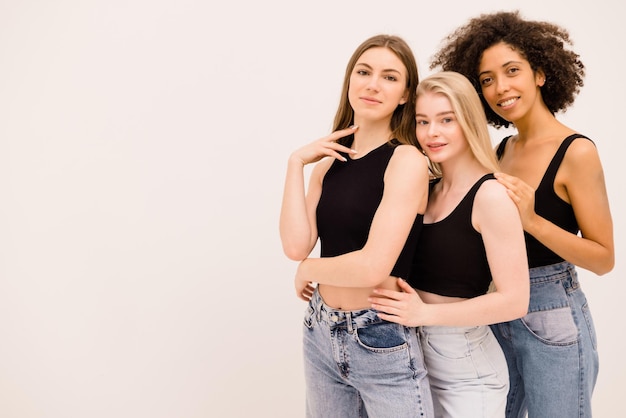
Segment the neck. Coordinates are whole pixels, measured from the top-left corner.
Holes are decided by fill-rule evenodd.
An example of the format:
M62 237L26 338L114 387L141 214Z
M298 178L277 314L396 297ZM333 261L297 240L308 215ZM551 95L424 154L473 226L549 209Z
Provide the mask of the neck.
M392 137L391 130L388 122L382 123L375 123L367 122L363 123L356 123L360 128L354 133L354 141L351 148L357 151L356 157L357 155L366 153L389 141Z
M451 161L441 164L442 174L442 191L447 191L468 190L481 177L489 172L486 168L481 165L475 158L472 157L463 161Z
M566 127L556 119L545 106L543 106L530 112L519 120L513 122L514 125L518 133L517 140L521 142L525 142L544 137L563 130Z

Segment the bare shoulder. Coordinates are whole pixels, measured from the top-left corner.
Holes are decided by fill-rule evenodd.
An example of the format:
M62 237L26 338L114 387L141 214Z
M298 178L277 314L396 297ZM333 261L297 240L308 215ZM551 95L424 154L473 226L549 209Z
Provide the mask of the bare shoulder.
M475 203L483 210L490 212L499 210L504 206L509 206L514 208L514 204L507 192L507 188L493 178L482 183L476 194Z
M416 164L420 168L427 168L428 164L427 163L426 157L422 154L418 148L412 145L403 144L401 145L397 145L395 149L392 157L392 161L395 161L401 164Z
M509 196L505 187L496 180L488 180L483 183L476 193L472 215L472 221L476 229L480 232L503 230L520 222L521 229L521 221L519 217L519 213L515 204Z
M592 140L585 138L577 138L569 146L565 155L565 159L568 159L580 162L583 162L590 158L595 158L598 156L598 152L597 148L595 144Z
M595 145L592 141L585 138L576 138L570 145L566 152L562 163L561 168L557 174L557 181L567 184L568 188L578 186L575 184L582 179L597 178L598 174L603 171L599 153Z

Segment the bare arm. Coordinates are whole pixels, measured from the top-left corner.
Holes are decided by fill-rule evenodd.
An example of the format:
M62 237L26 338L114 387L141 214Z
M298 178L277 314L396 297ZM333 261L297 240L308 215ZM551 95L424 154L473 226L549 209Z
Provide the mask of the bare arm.
M352 152L349 148L339 145L335 141L354 132L356 128L349 128L335 132L330 135L313 142L295 151L289 157L284 189L279 225L280 235L284 253L292 260L300 261L306 258L312 250L318 238L315 217L315 212L321 193L321 184L324 175L332 163L332 158L320 162L315 166L311 175L308 191L305 193L303 168L306 164L315 163L328 156L344 161L346 160L337 152Z
M378 310L380 318L408 326L432 325L447 326L469 326L486 325L518 318L526 314L529 300L529 274L522 227L516 207L508 197L503 187L494 181L483 183L476 196L473 212L473 223L482 235L489 265L496 290L481 296L449 303L429 304L422 302L416 291L403 281L398 282L403 292L380 289L374 290L380 297L371 298L373 308Z
M572 206L581 232L580 236L564 230L534 212L534 190L520 179L505 174L497 173L497 179L508 188L511 199L517 204L525 230L544 245L569 262L600 275L610 272L614 265L614 250L613 227L602 166L595 146L588 140L577 140L572 143L557 174L557 182L562 181L566 189L567 195Z
M336 257L308 258L300 264L296 277L297 282L313 282L345 287L373 287L388 278L406 242L408 235L418 213L423 213L427 201L428 171L426 160L414 146L402 145L396 148L385 173L385 185L382 199L373 219L367 242L362 249Z

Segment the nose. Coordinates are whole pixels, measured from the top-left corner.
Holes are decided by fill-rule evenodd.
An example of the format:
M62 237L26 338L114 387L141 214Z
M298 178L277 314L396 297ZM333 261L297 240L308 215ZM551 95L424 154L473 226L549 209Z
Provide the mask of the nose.
M374 76L370 77L367 87L369 89L374 91L378 91L379 89L379 81L380 81L378 76Z
M504 77L499 77L495 79L496 91L499 95L500 94L504 93L509 90L509 85L508 80Z
M429 137L437 137L438 135L438 124L436 123L429 123L428 126L427 133Z

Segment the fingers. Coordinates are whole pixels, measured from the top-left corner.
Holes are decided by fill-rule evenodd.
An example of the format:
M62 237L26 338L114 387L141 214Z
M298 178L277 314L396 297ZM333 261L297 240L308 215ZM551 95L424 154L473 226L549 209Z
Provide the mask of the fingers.
M398 316L390 315L380 312L378 312L378 316L385 321L397 323L403 325L405 325L404 320Z
M404 279L400 278L398 278L397 281L398 285L404 292L409 293L416 293L415 289L412 288Z
M310 301L313 295L315 288L311 283L308 283L301 291L297 286L296 290L296 294L298 298L307 302Z
M353 125L349 127L344 129L338 130L330 134L330 135L327 137L333 141L336 141L342 138L354 133L354 132L359 129L357 125Z
M504 173L494 173L494 175L499 183L500 183L508 189L514 188L516 186L516 182L517 178L506 174Z
M397 316L403 316L407 310L408 306L406 298L406 294L401 292L395 292L402 299L396 299L385 297L369 297L368 300L371 304L371 308L385 313L390 314Z
M370 299L371 303L371 308L383 313L390 314L396 316L402 312L402 310L395 306L389 303L388 304L389 300L373 298L374 299Z
M355 154L357 152L350 148L341 144L337 143L338 140L349 135L353 134L358 128L358 126L354 125L351 127L335 131L326 137L327 145L330 148L335 151L340 152L351 154ZM333 156L344 161L346 160L338 154Z
M513 201L517 203L521 201L521 198L513 191L509 189L506 190L506 191L508 195Z
M522 192L527 194L534 191L534 189L522 180L514 176L509 175L502 173L494 173L495 176L498 182L505 186L508 190L514 190L518 192Z
M502 184L506 189L506 191L510 198L517 204L519 204L523 196L528 193L528 188L529 186L519 179L515 177L507 175L503 173L496 173L495 175L498 182Z
M518 206L524 201L529 202L534 196L534 189L529 185L520 179L519 178L501 173L495 173L497 181L505 187L508 195Z
M405 294L405 292L401 292L388 289L380 288L378 288L373 290L374 293L383 297L387 299L398 301L403 299Z
M327 136L314 141L300 148L293 153L291 157L295 158L303 165L314 163L325 157L330 157L345 162L347 159L339 153L354 154L357 152L337 142L338 140L355 132L359 128L355 126L348 128L336 131Z
M309 302L311 299L312 295L308 294L304 291L298 294L297 293L298 298L306 302Z

